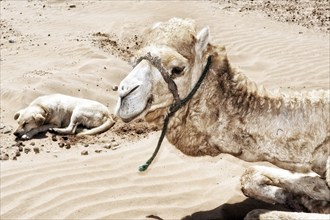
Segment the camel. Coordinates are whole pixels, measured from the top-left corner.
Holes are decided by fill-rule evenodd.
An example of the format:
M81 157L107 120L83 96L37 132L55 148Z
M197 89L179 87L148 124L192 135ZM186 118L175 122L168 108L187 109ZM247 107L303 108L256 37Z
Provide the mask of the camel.
M134 66L132 70L119 84L116 113L123 121L128 122L138 117L143 118L148 122L161 126L163 121L175 99L161 75L160 70L147 59L137 60L147 54L160 58L162 65L176 84L178 96L182 98L187 96L198 80L206 65L207 59L211 55L211 63L206 77L193 97L173 115L169 121L166 137L173 145L185 154L191 156L216 155L226 153L249 162L267 161L276 166L250 166L241 177L241 189L246 196L270 203L286 205L295 212L285 212L261 210L254 210L247 215L245 219L329 219L330 207L330 105L329 90L317 90L293 93L273 92L257 85L235 69L231 67L224 46L210 44L209 28L205 27L197 33L194 21L189 19L173 18L165 22L159 22L145 32L143 43L132 59Z

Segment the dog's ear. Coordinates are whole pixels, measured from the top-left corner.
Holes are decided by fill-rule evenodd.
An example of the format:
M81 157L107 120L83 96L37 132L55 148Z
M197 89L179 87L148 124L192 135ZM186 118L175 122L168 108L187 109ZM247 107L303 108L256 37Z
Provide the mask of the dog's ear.
M20 111L19 110L16 114L15 112L14 119L15 120L17 120L18 119L20 115Z
M37 125L39 126L43 125L45 121L45 117L43 116L39 113L35 115L34 118Z

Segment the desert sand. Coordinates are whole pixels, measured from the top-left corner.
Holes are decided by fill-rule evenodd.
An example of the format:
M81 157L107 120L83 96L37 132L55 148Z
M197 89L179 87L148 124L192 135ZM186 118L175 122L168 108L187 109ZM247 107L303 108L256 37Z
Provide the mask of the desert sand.
M185 156L165 140L156 159L146 172L140 173L137 168L150 157L157 143L160 131L140 120L126 124L117 119L116 125L105 133L92 137L79 138L68 136L55 136L49 133L42 134L29 141L17 141L12 133L16 126L13 115L41 94L61 93L96 100L106 105L113 113L117 97L115 88L130 70L129 57L139 46L146 28L159 21L165 21L172 17L193 18L199 28L210 26L212 43L225 45L231 64L259 84L263 84L266 88L298 91L324 88L329 90L329 19L327 15L328 1L302 1L298 4L287 1L270 1L268 5L262 1L181 1L75 1L55 0L39 1L1 0L1 124L0 128L1 152L1 187L0 219L222 219L242 219L245 213L254 208L285 209L284 207L268 205L245 197L240 190L239 177L250 164L225 154L214 157L201 157L197 158Z

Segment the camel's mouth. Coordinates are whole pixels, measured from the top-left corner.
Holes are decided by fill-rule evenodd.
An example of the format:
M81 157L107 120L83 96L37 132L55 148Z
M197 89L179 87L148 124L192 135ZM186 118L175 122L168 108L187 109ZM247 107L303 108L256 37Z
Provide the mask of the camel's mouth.
M119 113L120 109L119 109L118 113L117 113L120 118L121 118L123 122L127 123L137 118L141 117L149 110L152 105L153 101L153 96L151 95L147 100L145 107L142 110L142 111L134 113L134 115L129 116L131 117L126 117ZM123 103L123 100L120 102Z

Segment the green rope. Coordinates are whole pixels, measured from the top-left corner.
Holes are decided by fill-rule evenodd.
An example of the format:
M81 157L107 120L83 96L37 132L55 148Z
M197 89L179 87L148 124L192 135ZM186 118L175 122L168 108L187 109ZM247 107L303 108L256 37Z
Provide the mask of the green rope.
M144 164L140 166L139 167L139 171L142 172L146 170L152 162L156 156L160 148L162 142L165 136L167 129L167 128L169 121L170 116L168 115L167 115L164 120L163 128L156 148L153 154L148 161Z
M170 117L172 117L176 111L177 111L189 101L197 91L207 74L211 64L211 60L212 56L210 55L207 60L207 63L201 76L197 82L194 87L186 97L178 102L173 104L170 108L168 113L165 118L160 138L159 139L157 146L153 154L146 163L140 166L139 167L139 171L142 172L148 169L149 166L152 162L156 156L159 150L166 133Z

